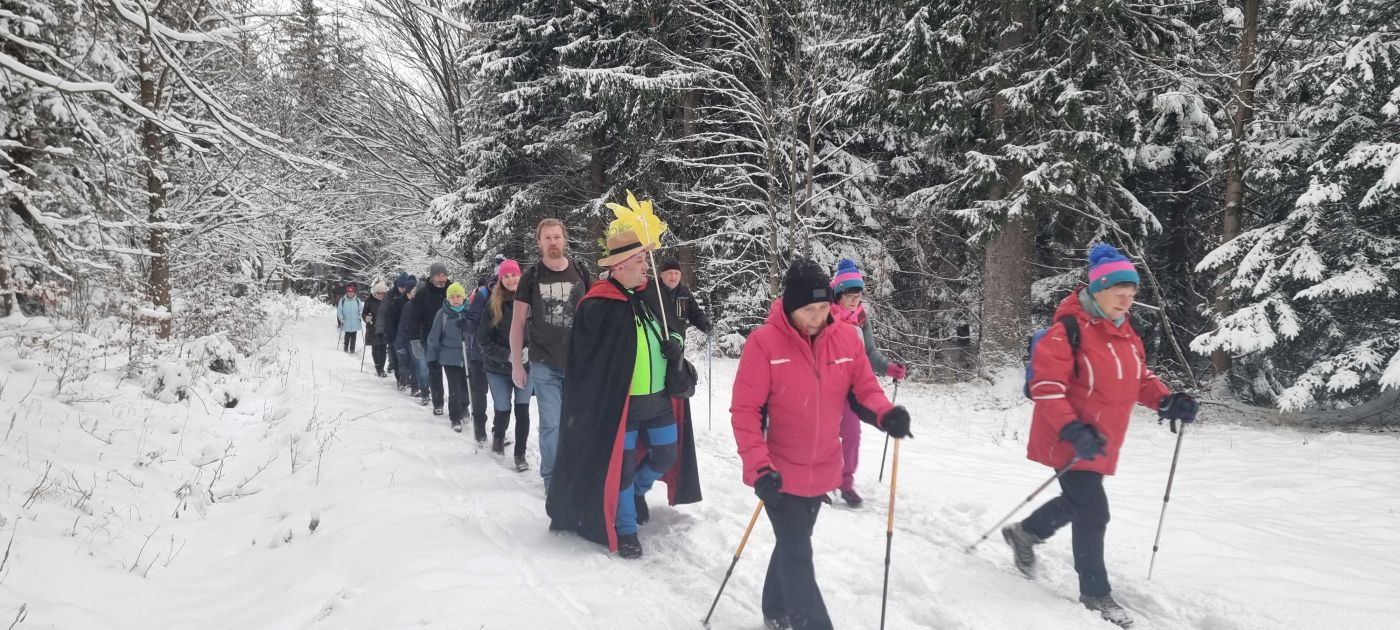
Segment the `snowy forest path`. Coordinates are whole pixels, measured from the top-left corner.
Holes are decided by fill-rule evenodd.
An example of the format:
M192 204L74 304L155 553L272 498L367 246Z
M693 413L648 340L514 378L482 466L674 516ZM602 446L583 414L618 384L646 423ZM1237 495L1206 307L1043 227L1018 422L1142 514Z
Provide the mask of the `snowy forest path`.
M517 473L501 459L477 447L469 432L451 433L445 416L436 417L369 371L351 373L359 359L316 344L305 348L323 374L310 380L330 384L341 380L360 408L386 410L346 434L346 442L384 441L400 452L394 474L423 480L427 492L402 510L438 512L452 522L447 531L418 531L406 537L467 561L440 575L442 593L478 593L463 599L484 603L450 613L490 628L504 613L510 627L692 627L719 583L756 499L741 482L726 411L735 363L717 362L714 425L708 421L704 390L692 400L705 502L672 510L651 499L653 520L640 530L646 557L626 562L573 535L549 532L537 472ZM1018 459L1024 447L1016 430L1006 435L1006 418L980 410L964 395L915 391L904 397L923 429L904 446L891 578L891 627L948 628L1016 628L1032 621L1040 628L1081 628L1103 623L1075 602L1077 587L1067 536L1041 548L1041 578L1033 583L1018 576L998 536L966 555L961 549L999 514L1038 482L1043 470ZM1112 479L1115 521L1109 535L1109 564L1120 599L1137 615L1139 628L1289 628L1290 618L1237 593L1219 593L1194 583L1187 536L1171 530L1193 529L1193 508L1234 499L1200 489L1200 476L1218 474L1202 467L1239 464L1233 460L1213 461L1199 456L1219 446L1219 436L1199 436L1180 491L1187 494L1176 502L1164 548L1176 569L1145 582L1146 547L1160 502L1171 436L1146 422L1135 446L1142 453L1133 473ZM874 482L882 438L871 430L862 444L865 466L857 478L868 500L862 509L835 507L824 510L814 536L818 575L837 628L875 627L878 615L888 486ZM764 518L716 611L714 628L758 628L762 622L758 602L773 534ZM1308 536L1264 523L1236 523L1241 532L1266 531L1301 545ZM1227 442L1262 440L1266 435L1253 429L1225 428ZM1247 537L1225 541L1223 556L1242 556ZM1280 478L1255 480L1262 486L1297 488L1303 481ZM1341 465L1343 470L1394 473L1392 468ZM489 587L470 577L484 571L496 578ZM539 461L532 434L529 455L532 465ZM425 611L423 619L443 619Z

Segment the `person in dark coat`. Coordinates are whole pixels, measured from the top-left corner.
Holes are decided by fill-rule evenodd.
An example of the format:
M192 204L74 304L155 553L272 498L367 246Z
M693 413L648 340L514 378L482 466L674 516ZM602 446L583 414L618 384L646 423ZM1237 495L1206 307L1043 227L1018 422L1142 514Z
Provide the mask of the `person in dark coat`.
M512 365L510 359L510 333L515 305L514 297L522 274L519 264L513 260L504 260L498 267L498 277L485 304L478 328L477 340L495 408L495 421L493 427L492 452L504 456L505 436L513 407L516 418L514 456L516 470L521 473L529 469L525 456L530 427L529 402L533 389L528 379L524 388L516 387L512 381Z
M417 364L417 371L424 398L422 404L428 404L427 396L431 396L434 415L442 415L445 393L441 366L428 359L423 342L427 337L437 314L446 300L446 289L452 282L447 273L446 266L441 262L430 265L428 280L420 288L413 300L414 305L412 325L410 327L410 346Z
M468 359L467 376L471 411L475 438L480 447L486 444L487 394L490 387L481 349L477 340L480 327L490 296L490 284L494 276L480 278L477 286L468 297L468 306L465 314L466 320L466 333L468 337Z
M414 314L415 304L413 300L422 284L411 275L412 283L405 297L399 318L395 342L396 351L399 355L401 365L405 366L410 395L423 401L422 405L427 403L427 399L424 394L427 390L424 377L419 371L417 357L413 356L411 333L415 320Z
M365 343L370 347L377 376L386 378L385 365L387 357L384 337L377 319L388 288L382 281L378 281L371 289L371 297L365 300L362 312L362 318L365 323Z
M412 374L411 363L406 356L407 344L402 344L403 350L400 349L400 324L403 311L409 299L408 295L416 283L416 277L406 273L400 273L394 283L394 292L390 299L385 300L379 316L387 344L390 350L392 371L394 372L398 390L405 390L408 386Z
M684 335L687 325L693 325L708 336L711 329L710 319L696 301L690 289L682 280L681 264L674 258L666 258L662 263L659 276L662 283L670 292L667 317L670 325L676 327Z
M386 372L394 373L398 382L397 354L394 343L397 331L398 313L395 309L401 309L401 304L396 306L395 302L402 294L396 280L393 286L388 289L375 314L376 327L386 351L386 361L385 366Z
M636 527L647 519L644 497L656 480L666 481L670 505L699 502L701 495L689 406L670 397L664 389L668 363L683 360L683 344L677 333L666 338L656 317L637 295L646 289L647 249L633 232L625 231L607 238L610 255L598 264L609 269L609 279L594 283L578 306L569 338L558 449L546 505L551 530L575 531L588 540L603 544L628 559L643 555Z

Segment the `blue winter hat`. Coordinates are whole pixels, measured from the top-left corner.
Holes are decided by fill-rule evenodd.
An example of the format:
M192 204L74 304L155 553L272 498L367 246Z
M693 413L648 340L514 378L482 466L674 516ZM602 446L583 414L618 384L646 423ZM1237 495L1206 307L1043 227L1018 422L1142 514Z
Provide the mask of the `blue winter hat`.
M1088 257L1090 264L1088 276L1089 282L1088 289L1090 293L1097 292L1120 283L1130 282L1136 285L1141 285L1140 277L1131 261L1110 244L1100 243L1092 248Z
M406 290L410 290L416 286L417 282L417 278L411 274L405 272L401 272L395 282L395 287Z
M842 258L838 263L832 282L832 287L835 295L840 295L851 289L857 289L864 290L865 286L862 275L856 263L852 259Z

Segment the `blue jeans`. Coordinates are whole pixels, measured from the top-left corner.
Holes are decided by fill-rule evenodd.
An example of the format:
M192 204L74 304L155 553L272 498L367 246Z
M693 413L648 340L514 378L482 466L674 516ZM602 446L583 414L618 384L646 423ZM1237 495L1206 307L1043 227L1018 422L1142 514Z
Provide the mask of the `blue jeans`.
M558 446L558 438L562 408L562 395L564 380L564 371L541 363L531 363L530 368L530 384L533 388L539 407L538 442L541 458L540 473L547 489L549 486Z
M512 395L514 405L528 404L533 391L533 383L527 378L526 388L515 388L510 374L501 374L487 371L486 376L494 409L499 412L511 411Z
M415 340L410 342L410 354L412 355L415 371L417 381L421 390L430 390L429 383L429 363L421 341Z

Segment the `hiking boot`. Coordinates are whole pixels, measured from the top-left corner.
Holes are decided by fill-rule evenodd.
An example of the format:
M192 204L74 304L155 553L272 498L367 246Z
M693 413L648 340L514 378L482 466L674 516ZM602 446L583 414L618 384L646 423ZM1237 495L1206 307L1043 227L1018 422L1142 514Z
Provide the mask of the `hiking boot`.
M765 630L791 630L792 626L786 617L769 618L765 616L764 623Z
M488 442L485 436L479 436L475 438L479 449L483 449L487 446Z
M504 440L503 436L495 436L492 441L491 449L494 455L504 455Z
M840 490L840 498L851 508L859 508L863 503L862 497L853 490L846 490Z
M457 433L462 433L463 429L462 423L458 420L453 420L451 423L451 427L453 431Z
M431 403L431 398L425 395L420 397L419 402L420 406L429 406Z
M381 378L385 378L389 375L386 371L382 370L378 370L377 372L377 376Z
M1134 622L1129 613L1113 599L1111 595L1097 596L1080 595L1079 601L1087 608L1100 613L1103 619L1123 628L1130 628Z
M518 472L524 472L529 470L529 466L527 460L522 454L521 456L515 456L514 460L515 464L515 470Z
M408 387L406 383L396 383L396 389L399 391L405 391Z
M618 534L618 552L621 557L627 559L634 559L642 557L643 553L642 547L636 534Z
M1004 539L1013 551L1014 561L1017 568L1027 578L1034 579L1036 575L1036 559L1034 546L1043 543L1042 539L1024 530L1020 522L1003 527L1001 531Z

